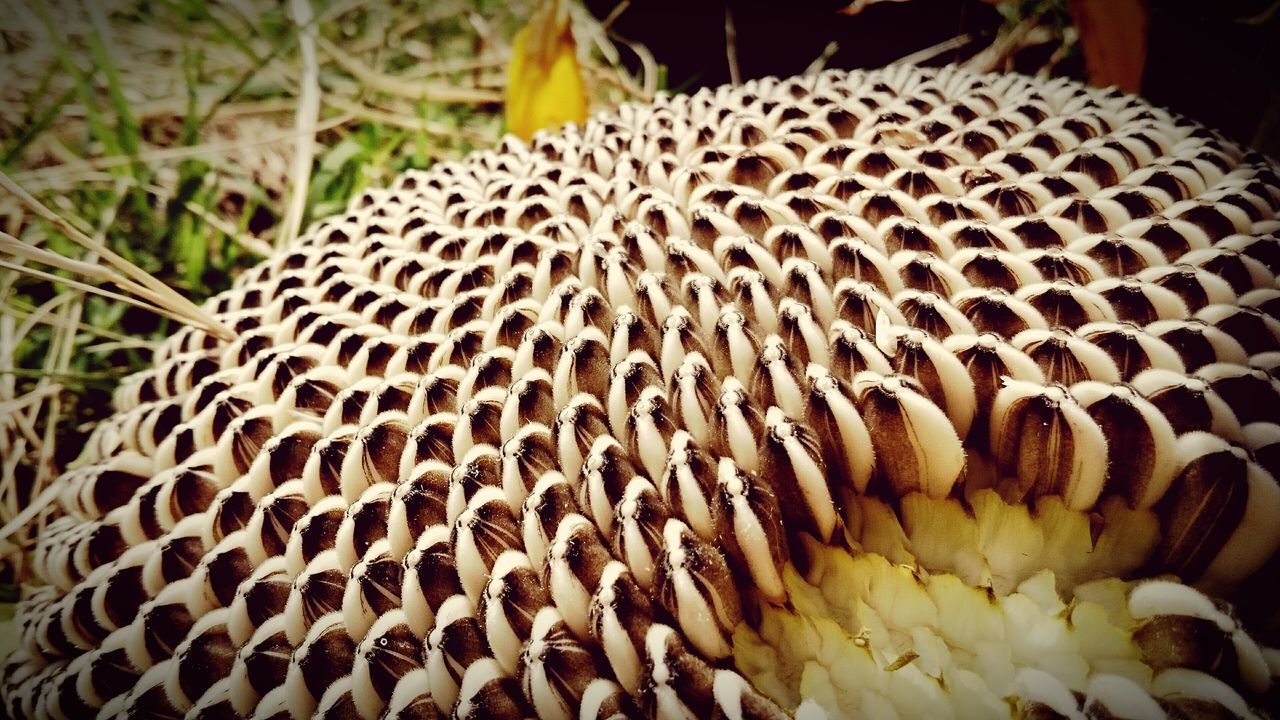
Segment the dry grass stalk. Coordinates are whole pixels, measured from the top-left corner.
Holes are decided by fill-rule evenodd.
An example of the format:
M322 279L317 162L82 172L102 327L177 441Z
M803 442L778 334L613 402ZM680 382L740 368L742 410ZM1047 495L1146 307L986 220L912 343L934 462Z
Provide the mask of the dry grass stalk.
M213 142L188 146L142 150L137 158L121 155L92 158L82 158L69 153L73 158L64 164L33 169L14 174L13 179L32 189L47 187L37 183L49 183L68 173L106 170L128 165L136 161L149 165L157 165L194 158L213 158L223 156L231 151L288 141L295 141L299 136L295 129L227 142ZM315 133L326 132L350 123L354 117L350 115L341 115L318 122L313 129ZM93 178L72 178L77 181L98 180L115 180L117 176L104 174Z
M290 13L298 29L298 42L303 71L299 84L298 103L295 113L295 129L297 137L293 160L292 181L288 208L282 230L276 237L276 246L281 247L293 241L297 236L302 226L315 151L315 127L318 121L321 104L321 90L319 82L319 66L316 50L316 33L313 23L313 12L309 0L290 0Z
M234 333L209 313L107 247L103 242L93 239L71 223L45 206L5 174L0 172L0 186L16 197L26 207L62 230L69 239L91 252L96 253L106 262L113 266L134 282L130 286L146 290L144 297L153 298L159 307L169 303L173 313L186 322L198 325L220 339L230 341L234 339Z
M25 394L18 399L7 401L0 401L0 418L6 418L14 413L61 391L63 387L59 384L52 384Z
M316 37L317 45L339 65L371 90L411 99L450 104L494 104L502 102L502 95L495 91L456 86L445 83L426 83L380 72L370 67L322 37Z
M189 318L163 306L160 300L151 295L144 289L137 290L145 299L106 290L91 284L31 268L21 264L0 259L0 268L27 275L34 278L56 284L62 284L73 290L98 295L102 297L156 313L180 322L188 322ZM0 233L0 250L7 251L7 244L11 237Z
M198 217L252 253L260 257L268 257L275 251L270 244L253 236L242 233L225 219L214 214L192 201L188 200L183 202L183 207L189 212Z
M456 128L443 123L418 117L405 112L387 111L356 102L340 96L325 97L325 104L340 110L349 116L362 118L388 126L425 132L435 136L479 142L491 143L497 141L497 134L484 132L467 128ZM438 157L445 157L445 153L438 153Z
M154 342L134 337L129 337L111 330L77 321L66 323L45 311L45 306L32 310L24 309L11 305L0 305L0 316L25 321L24 326L32 326L41 324L83 335L94 335L118 347L151 350L158 344Z

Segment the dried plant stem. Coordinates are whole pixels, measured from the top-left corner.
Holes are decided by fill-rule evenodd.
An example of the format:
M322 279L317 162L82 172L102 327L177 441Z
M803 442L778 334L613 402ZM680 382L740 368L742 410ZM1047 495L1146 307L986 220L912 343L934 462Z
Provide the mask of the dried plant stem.
M40 498L49 497L58 486L53 480L58 470L53 462L63 405L62 385L54 382L52 377L68 375L77 344L75 326L79 324L84 310L84 295L82 291L56 297L36 309L19 330L17 337L21 338L30 331L32 322L55 309L60 327L51 340L43 374L37 381L35 392L49 393L44 420L43 435L32 444L37 448L38 455L34 466L36 474L31 493L40 492ZM100 217L98 227L93 237L84 236L90 251L86 261L78 261L78 264L99 270L109 277L116 274L95 264L100 254L96 246L104 247L103 239L107 231L114 223L120 207L118 203L110 206ZM16 238L0 232L0 238L11 253L16 246L64 261L70 261L57 254L21 244ZM17 529L26 529L32 520L39 519L39 526L43 527L44 517L43 510L29 516ZM30 419L30 429L20 426L29 439L35 432L35 416ZM122 179L117 185L116 197L121 198L128 181ZM25 514L21 511L5 528L13 527ZM6 478L6 491L13 487L12 478ZM8 538L11 532L0 533L0 540ZM147 288L131 288L141 292ZM126 281L125 286L137 284Z
M38 489L51 484L53 474L57 472L53 462L53 451L56 446L58 426L62 410L62 398L60 394L55 394L49 399L43 435L39 450L39 457L36 467L36 478L34 487ZM50 375L56 374L65 376L70 368L70 364L75 348L75 334L64 331L55 335L50 354L50 363L52 372L39 380L39 385L47 387L53 384L50 379ZM83 311L83 295L78 293L72 301L61 309L62 320L70 322L73 318L79 318Z
M67 237L91 252L97 253L108 263L147 290L158 302L158 306L163 307L167 304L174 316L183 321L197 324L224 341L232 341L235 337L234 333L209 313L133 264L117 254L100 241L96 241L62 217L47 208L6 175L0 171L0 186L14 195L24 205L41 217L63 230Z
M607 29L624 13L631 7L631 0L622 0L617 3L600 23L601 29Z
M838 51L840 47L838 41L830 41L819 54L805 69L802 74L807 75L817 74L825 68L827 63Z
M55 383L38 388L15 399L0 402L0 417L7 417L26 408L62 391L63 385Z
M82 346L82 351L91 354L99 354L110 353L120 350L127 350L132 349L148 351L154 351L156 343L134 338L124 338L119 340L104 341Z
M205 208L190 200L186 200L183 204L184 208L204 221L250 252L262 258L269 257L274 251L273 247L268 243L258 238L241 233L232 225L224 219L210 212Z
M24 242L8 233L0 231L0 252L25 260L37 262L87 278L101 282L109 282L124 286L129 284L128 280L109 269L93 263L66 257Z
M35 498L15 516L0 528L0 540L6 539L25 528L45 511L58 498L58 487L54 483L43 488L39 495Z
M325 97L325 103L352 116L400 128L425 132L433 135L479 142L492 142L496 140L496 134L491 134L465 128L455 128L436 121L427 120L416 116L382 110L358 103L339 96Z
M69 366L74 347L74 337L60 332L52 340L43 375L36 390L50 392L43 437L32 437L35 433L34 421L19 424L29 442L38 449L38 458L35 464L36 476L32 491L40 493L0 529L0 540L6 540L15 533L25 530L35 520L40 519L42 525L44 512L58 496L58 484L51 482L51 476L55 469L52 464L52 456L56 443L57 424L61 416L61 394L47 389L61 386L49 381L61 369L63 375ZM9 492L13 485L10 478L6 478L5 490ZM72 304L76 313L80 312L78 297ZM13 417L22 418L25 413L16 413ZM71 306L62 309L71 310Z
M295 129L236 141L142 151L137 160L150 164L194 158L224 155L230 151L297 139ZM127 156L109 156L100 158L80 159L59 166L40 168L16 174L15 179L25 183L45 176L84 170L104 170L129 164L135 160ZM349 116L341 116L318 122L314 129L317 134L344 125L353 119ZM114 181L116 176L103 176Z
M991 72L997 68L1013 53L1021 46L1024 38L1038 26L1043 16L1043 11L1032 14L1025 18L1007 32L1000 33L992 44L972 57L962 65L964 69L979 73L986 73Z
M72 294L61 294L55 296L41 305L25 317L23 323L19 325L14 335L15 341L20 341L26 337L36 325L43 323L55 326L58 321L54 311L73 298Z
M313 11L309 0L291 0L290 5L291 14L298 29L298 42L303 68L295 120L295 130L297 137L293 159L292 179L288 209L281 231L276 238L276 246L281 247L290 243L298 236L306 209L306 204L315 149L315 127L317 123L321 104L321 91L319 83L319 65L316 52L316 40L317 34L313 25Z
M501 103L502 95L495 91L461 87L437 83L424 83L382 73L369 67L322 37L316 37L318 46L348 72L369 89L411 99L445 103L470 104Z
M13 368L14 358L19 340L15 330L18 318L5 312L0 312L0 372ZM0 396L12 398L16 393L16 379L11 376L0 375ZM9 274L10 279L15 276L13 274Z
M731 9L726 5L725 14L725 32L726 54L731 84L736 87L742 84L737 51L737 36Z
M961 48L973 41L975 37L971 34L965 33L920 50L913 52L891 63L897 65L912 65L928 61L944 53Z
M152 349L157 343L150 341L126 336L108 329L94 326L78 321L69 325L60 322L56 317L45 311L46 304L34 310L28 310L10 305L0 305L0 316L7 316L28 321L23 323L23 327L33 324L44 324L52 327L73 330L78 333L90 334L111 341L120 346L141 349ZM59 299L66 296L58 296Z
M500 68L505 65L506 59L502 57L485 57L473 59L442 61L431 63L424 63L406 71L398 77L402 79L410 80L435 76Z
M24 274L54 283L61 283L72 289L97 295L133 306L160 314L183 323L188 322L189 318L167 309L161 305L152 304L131 296L117 293L94 286L90 284L38 270L0 259L0 269L5 269Z
M20 413L11 417L22 435L26 443L37 449L42 448L42 441L36 427L34 419L28 413ZM16 376L16 373L5 371L9 374Z
M1051 77L1053 71L1063 60L1067 58L1072 49L1071 44L1064 42L1056 48L1049 58L1045 62L1035 73L1037 77L1044 78Z
M652 96L647 94L646 89L624 80L609 68L595 65L587 65L582 69L589 75L590 79L618 89L624 93L627 98L640 99L652 99Z
M593 73L593 77L607 84L620 88L631 98L637 98L647 102L652 100L657 91L659 76L658 63L648 48L641 44L632 42L608 31L609 19L601 23L587 12L575 13L575 31L587 35L609 65L603 68L596 67L589 59L585 67ZM621 58L615 43L626 45L639 59L642 70L643 85L637 84L635 79L620 68Z
M153 304L154 308L139 302L138 306L164 313L168 316L186 322L185 317L165 307L168 297L155 293L150 289L95 263L72 259L25 243L0 230L0 251L17 258L37 262L96 281L115 284L135 296ZM84 283L35 270L23 265L4 263L5 268L55 282L74 283L78 289L115 298L126 297Z
M0 488L0 521L7 522L20 513L28 498L22 498L16 480L17 468L23 463L28 452L29 441L25 421L29 419L25 408L21 408L7 416L6 421L15 427L20 436L11 435L5 438L8 442L4 455L0 456L0 476L3 480L3 484ZM9 543L0 537L0 548Z

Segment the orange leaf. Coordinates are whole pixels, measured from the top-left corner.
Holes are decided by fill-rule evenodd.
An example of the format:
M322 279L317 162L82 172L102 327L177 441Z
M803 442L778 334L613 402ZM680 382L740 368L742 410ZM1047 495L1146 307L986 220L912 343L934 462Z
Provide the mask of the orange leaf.
M1090 84L1102 87L1114 85L1126 92L1137 92L1140 88L1146 57L1149 16L1145 0L1069 0L1068 6L1079 35Z

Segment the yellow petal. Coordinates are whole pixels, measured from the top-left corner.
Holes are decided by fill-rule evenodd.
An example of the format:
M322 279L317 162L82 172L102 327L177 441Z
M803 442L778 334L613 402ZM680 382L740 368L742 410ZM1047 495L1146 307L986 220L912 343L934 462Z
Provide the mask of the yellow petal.
M568 14L559 7L562 0L554 0L543 5L514 38L512 59L509 66L506 96L507 127L509 132L527 140L538 130L558 127L567 122L585 123L587 111L586 89L576 55L576 45L572 35Z

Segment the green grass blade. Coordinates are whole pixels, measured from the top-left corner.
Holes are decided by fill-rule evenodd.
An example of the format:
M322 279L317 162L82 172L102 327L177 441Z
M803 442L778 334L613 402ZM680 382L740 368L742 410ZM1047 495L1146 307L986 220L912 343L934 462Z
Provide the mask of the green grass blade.
M76 64L66 43L58 29L45 0L34 0L32 5L45 27L47 35L62 69L74 80L76 88L85 107L86 118L93 136L104 145L108 154L123 154L117 139L103 118L92 87L92 78L84 73Z
M95 64L105 76L108 96L116 116L116 134L121 149L129 156L136 157L140 149L140 127L124 91L119 71L113 58L113 54L109 49L110 42L108 21L101 2L87 2L85 6L90 16L94 31L87 36L90 52Z
M9 166L20 156L33 141L51 127L60 117L64 108L78 93L79 87L71 87L61 95L35 119L23 129L22 133L6 148L3 155L0 159L0 165Z

